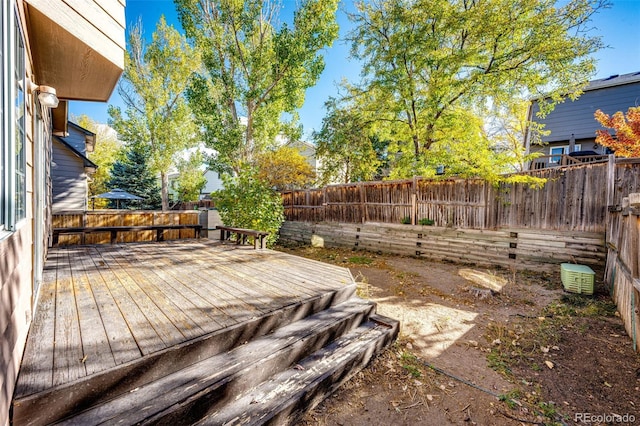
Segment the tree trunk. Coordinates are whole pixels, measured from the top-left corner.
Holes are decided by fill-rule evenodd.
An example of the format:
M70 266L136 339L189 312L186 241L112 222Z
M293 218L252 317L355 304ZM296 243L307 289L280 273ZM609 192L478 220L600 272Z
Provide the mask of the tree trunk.
M169 209L168 192L168 176L165 172L161 172L161 190L162 210L164 211L168 211Z

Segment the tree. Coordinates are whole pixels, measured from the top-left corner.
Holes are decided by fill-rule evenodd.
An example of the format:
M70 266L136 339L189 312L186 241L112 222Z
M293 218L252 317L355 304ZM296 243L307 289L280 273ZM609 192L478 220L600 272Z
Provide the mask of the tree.
M77 117L72 116L71 120L80 126L94 133L95 133L95 144L93 152L88 153L88 158L99 167L96 171L89 182L89 189L88 193L89 197L109 191L106 185L110 178L110 171L115 161L121 157L121 145L114 131L106 125L98 123L84 114ZM95 207L100 208L104 208L108 206L108 201L103 199L94 199L92 202Z
M125 208L149 210L158 209L162 203L160 193L160 189L157 184L157 179L151 171L147 164L148 153L144 147L132 146L127 149L123 159L116 161L113 165L111 171L111 177L107 183L108 189L120 189L143 198L143 200L120 201L120 207ZM115 202L111 201L112 208Z
M331 45L338 35L338 27L335 18L338 0L303 0L294 15L293 26L278 23L279 1L245 0L176 0L178 14L187 35L202 53L205 71L198 75L188 92L191 105L206 133L206 143L218 152L211 165L217 171L240 171L242 164L252 162L256 154L273 144L276 135L283 133L294 139L299 138L301 132L296 123L296 110L302 106L306 89L315 84L324 68L322 49ZM289 122L282 121L285 112L292 118Z
M611 116L606 114L599 109L595 113L595 119L604 127L615 130L615 137L605 130L596 130L596 143L609 148L613 150L616 156L623 157L640 157L640 107L630 107L625 115L620 110Z
M161 17L149 45L144 41L140 23L133 27L129 40L129 48L125 57L125 70L118 90L127 108L124 116L119 107L109 106L110 124L118 132L120 139L144 149L148 153L149 166L154 173L159 173L161 178L162 210L168 210L168 173L173 165L176 155L185 149L194 146L198 140L198 128L184 96L185 90L194 72L200 64L200 58L197 50L192 48L183 36Z
M589 36L588 23L591 15L608 4L606 0L569 0L557 7L557 0L414 0L373 0L357 3L358 12L349 16L356 26L349 37L352 43L352 54L363 62L363 81L358 87L361 95L356 102L381 125L385 125L401 146L400 152L412 157L405 162L414 165L405 171L410 173L424 164L431 150L439 143L452 144L456 130L452 125L458 125L471 114L482 118L489 106L504 106L515 100L534 95L548 100L542 109L547 112L565 95L578 96L580 85L588 81L595 68L591 54L603 46L599 37Z
M284 209L280 194L273 190L266 181L259 179L255 168L246 167L241 169L237 176L223 175L224 189L213 193L212 197L225 225L269 232L267 242L270 246L277 241L279 229L284 221Z
M201 191L207 183L203 170L201 168L204 163L204 155L199 149L190 155L185 159L179 159L177 163L178 172L177 185L177 201L183 202L198 201Z
M323 119L320 131L314 132L313 136L316 146L316 154L322 161L320 183L325 184L339 182L367 181L372 180L380 173L381 159L386 153L386 145L379 143L379 139L374 135L365 118L358 110L356 105L334 99L331 99L325 103L327 114ZM374 143L378 143L378 147L382 152L377 152Z
M315 174L311 166L296 148L288 146L282 146L275 149L266 151L258 155L256 165L259 171L257 175L259 179L264 181L271 187L279 191L287 189L297 189L310 186L314 180Z

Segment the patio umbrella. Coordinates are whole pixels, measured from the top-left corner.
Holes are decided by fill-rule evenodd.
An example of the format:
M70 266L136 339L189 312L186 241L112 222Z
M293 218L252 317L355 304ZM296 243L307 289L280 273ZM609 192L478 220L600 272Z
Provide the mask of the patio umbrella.
M120 200L142 200L143 198L127 192L119 188L115 188L108 192L96 195L91 197L92 199L99 198L114 200L116 200L116 208L119 209L119 204Z

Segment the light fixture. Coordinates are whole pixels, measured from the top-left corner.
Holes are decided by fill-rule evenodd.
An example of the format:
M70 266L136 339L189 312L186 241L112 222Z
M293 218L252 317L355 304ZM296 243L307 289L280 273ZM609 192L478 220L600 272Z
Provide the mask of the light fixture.
M28 79L28 85L30 93L38 92L38 99L40 103L43 107L52 108L57 108L59 103L56 93L56 89L50 86L42 85L37 85Z
M42 106L52 108L57 108L59 103L59 99L57 97L55 88L49 86L41 85L36 89L39 93L38 98Z

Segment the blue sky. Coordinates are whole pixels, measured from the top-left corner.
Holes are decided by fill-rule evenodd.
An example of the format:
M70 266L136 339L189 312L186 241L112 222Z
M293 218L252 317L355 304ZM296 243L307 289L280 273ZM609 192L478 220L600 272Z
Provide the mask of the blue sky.
M612 75L640 71L640 31L637 26L640 21L640 0L613 0L613 7L602 11L594 16L593 21L594 33L602 36L604 43L609 47L595 54L598 63L595 78L603 78ZM349 47L343 40L350 24L344 11L354 11L352 0L342 0L338 14L338 22L340 26L340 40L336 41L332 47L326 50L325 57L326 66L318 84L307 91L305 104L300 111L300 119L304 127L304 137L309 140L311 132L319 129L325 113L324 104L328 97L337 93L337 83L344 78L350 81L357 81L359 76L359 66L357 62L349 61ZM163 13L169 23L180 29L173 0L127 0L125 12L128 27L141 19L147 36L151 35L160 17ZM112 104L124 107L116 89L108 103L86 102L70 102L70 113L77 115L86 114L97 122L106 123L108 119L107 105ZM298 0L283 0L282 20L290 20Z

